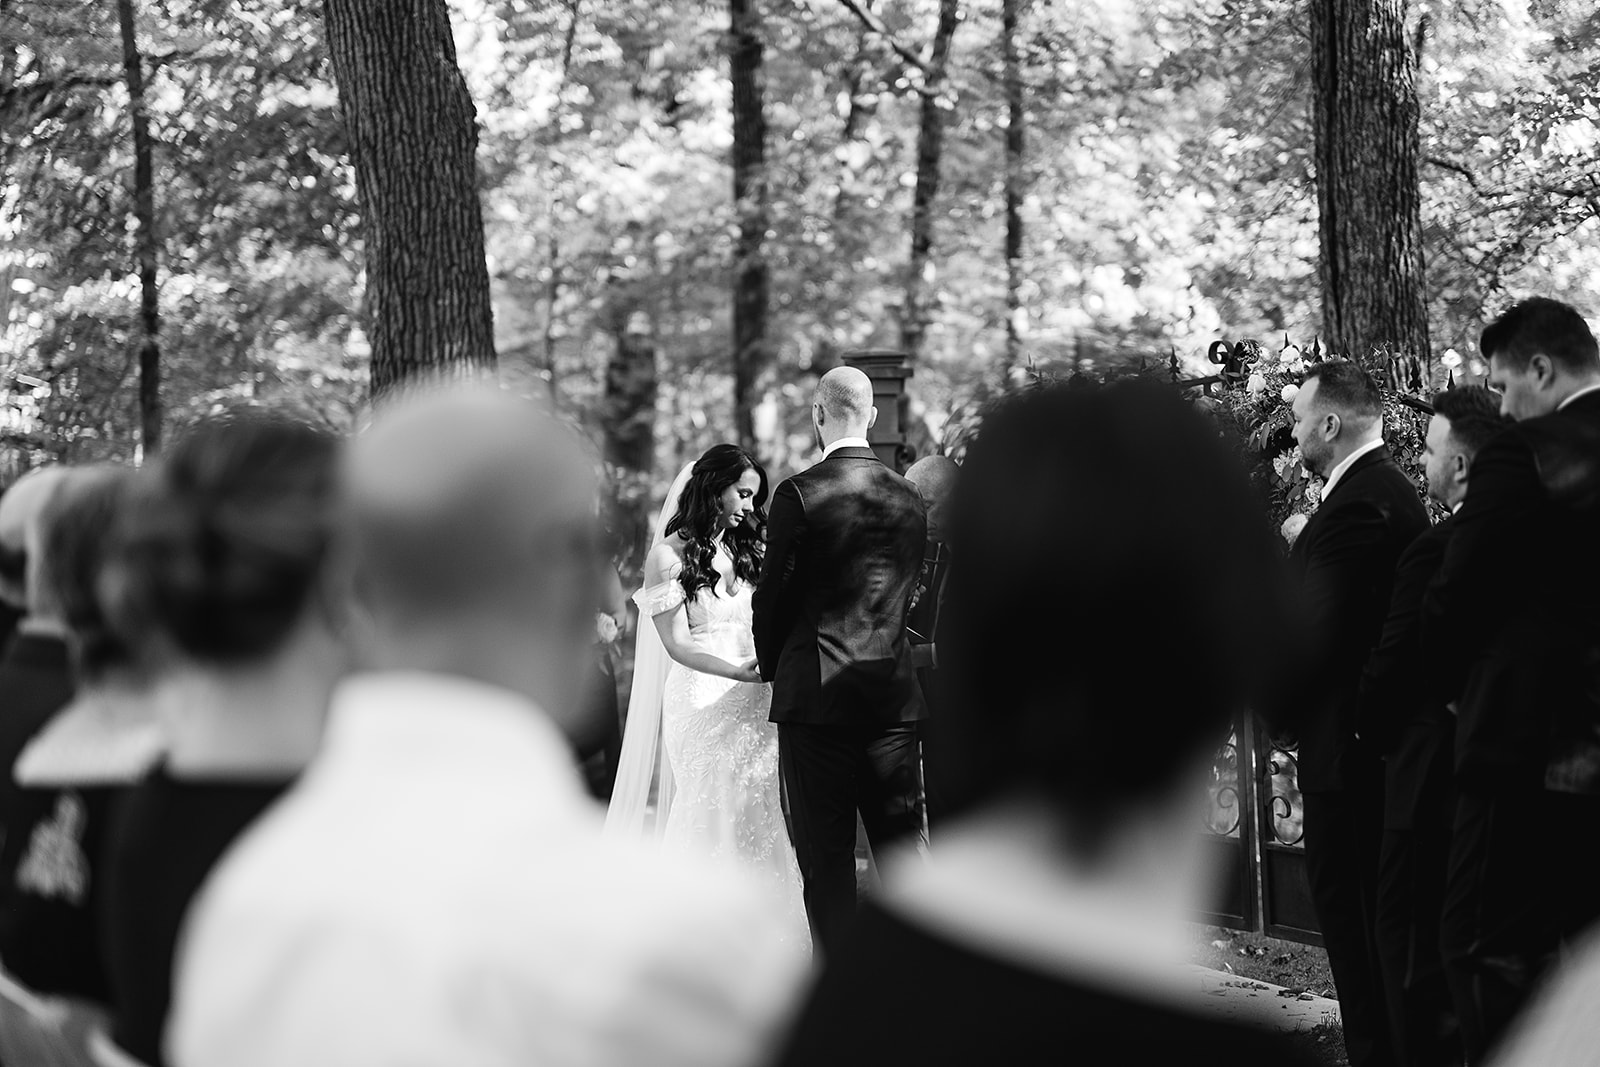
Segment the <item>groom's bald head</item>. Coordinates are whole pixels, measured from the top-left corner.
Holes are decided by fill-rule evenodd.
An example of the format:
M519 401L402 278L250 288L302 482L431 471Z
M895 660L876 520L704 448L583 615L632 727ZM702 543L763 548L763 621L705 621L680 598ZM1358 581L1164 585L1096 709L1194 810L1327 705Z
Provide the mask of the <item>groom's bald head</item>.
M818 433L825 444L847 437L864 437L876 418L871 381L865 373L855 367L840 367L829 371L821 378L816 391L813 413Z

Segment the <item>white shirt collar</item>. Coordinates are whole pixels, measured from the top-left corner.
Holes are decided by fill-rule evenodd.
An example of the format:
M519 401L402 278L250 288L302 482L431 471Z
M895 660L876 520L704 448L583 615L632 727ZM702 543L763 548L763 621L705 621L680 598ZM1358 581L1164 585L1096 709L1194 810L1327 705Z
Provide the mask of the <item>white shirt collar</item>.
M1559 404L1556 410L1559 411L1564 409L1578 399L1589 394L1600 392L1600 383L1596 383L1585 387L1578 390L1569 396Z
M871 448L870 442L863 438L849 437L840 439L827 446L824 450L823 455L824 461L836 452L845 448Z
M1322 491L1322 496L1325 500L1340 480L1356 462L1361 457L1382 447L1384 443L1381 437L1376 440L1358 448L1337 465L1330 473Z

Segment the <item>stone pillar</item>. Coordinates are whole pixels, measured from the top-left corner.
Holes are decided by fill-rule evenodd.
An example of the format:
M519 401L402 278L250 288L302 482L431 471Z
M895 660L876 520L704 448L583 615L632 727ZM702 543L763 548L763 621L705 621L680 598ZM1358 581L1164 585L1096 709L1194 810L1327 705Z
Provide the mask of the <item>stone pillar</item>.
M907 362L904 353L895 350L876 349L847 352L842 355L842 363L862 370L873 382L874 402L878 412L877 422L869 432L869 440L880 459L893 470L902 473L907 465L907 431L901 420L907 408L907 382L914 372Z

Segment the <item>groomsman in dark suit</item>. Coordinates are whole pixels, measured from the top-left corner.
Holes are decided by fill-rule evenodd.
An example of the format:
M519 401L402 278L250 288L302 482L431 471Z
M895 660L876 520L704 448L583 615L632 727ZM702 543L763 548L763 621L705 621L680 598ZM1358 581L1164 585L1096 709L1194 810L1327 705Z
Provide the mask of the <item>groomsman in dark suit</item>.
M1385 756L1384 821L1375 919L1380 963L1397 1057L1408 1067L1443 1067L1461 1062L1460 1038L1440 958L1439 931L1454 810L1454 721L1447 707L1449 696L1434 691L1421 646L1422 602L1442 563L1454 522L1449 518L1419 535L1401 557L1382 638L1367 663L1360 683L1358 736ZM1437 393L1426 438L1424 458L1429 496L1454 513L1465 499L1473 456L1507 426L1499 411L1499 398L1485 387L1469 386Z
M1290 556L1314 642L1304 704L1275 716L1299 737L1299 786L1303 794L1305 855L1314 905L1338 992L1347 1050L1352 1067L1388 1067L1394 1062L1373 930L1378 864L1383 822L1383 765L1374 750L1356 739L1357 693L1368 657L1380 638L1389 607L1396 565L1403 551L1430 523L1417 491L1384 448L1381 393L1362 367L1343 360L1314 365L1293 401L1293 432L1307 467L1325 479L1321 504L1295 542Z
M950 553L944 534L945 516L959 469L955 461L941 454L920 459L906 471L906 477L920 494L927 512L928 539L922 568L907 625L919 682L928 710L928 719L923 723L921 735L927 811L930 827L945 814L949 784L943 770L938 736L941 692L939 672L938 639Z
M856 907L855 852L857 812L875 852L891 841L908 838L926 845L926 829L917 727L925 712L906 629L908 607L923 563L927 531L924 506L915 487L878 461L865 436L876 417L870 380L858 369L842 366L822 377L813 408L814 429L824 456L818 464L778 485L769 513L767 553L754 597L754 639L762 677L774 685L770 720L778 724L780 773L790 834L804 881L804 898L816 945L831 947L853 919Z
M1455 694L1458 803L1441 940L1446 972L1461 1020L1469 1063L1481 1062L1521 1008L1563 941L1600 915L1600 884L1593 849L1600 837L1600 436L1600 349L1584 318L1571 306L1537 297L1515 305L1486 329L1480 343L1503 408L1517 423L1480 450L1441 570L1424 603L1424 654L1444 692Z

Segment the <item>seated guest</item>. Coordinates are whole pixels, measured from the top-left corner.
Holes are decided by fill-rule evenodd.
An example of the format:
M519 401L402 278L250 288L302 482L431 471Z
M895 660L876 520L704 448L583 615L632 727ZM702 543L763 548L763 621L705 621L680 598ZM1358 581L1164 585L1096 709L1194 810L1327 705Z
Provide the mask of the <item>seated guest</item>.
M1366 662L1360 685L1357 721L1361 738L1385 756L1384 819L1375 920L1379 962L1394 1044L1401 1063L1421 1067L1461 1063L1463 1053L1440 954L1439 932L1456 799L1454 784L1454 722L1447 708L1450 695L1432 690L1421 648L1422 599L1440 567L1454 526L1453 514L1465 500L1473 456L1508 425L1499 413L1499 398L1484 387L1467 385L1436 394L1425 443L1424 463L1429 497L1450 509L1453 515L1418 536L1400 557L1381 640Z
M1600 1047L1600 1013L1595 1010L1600 1001L1600 927L1596 927L1583 938L1514 1023L1491 1060L1492 1067L1593 1067Z
M0 538L11 552L26 556L24 589L8 586L4 595L16 599L26 612L0 666L0 916L0 966L36 994L55 994L103 1003L108 995L98 920L102 883L98 864L111 798L109 790L23 787L17 783L12 770L23 748L72 700L73 684L63 611L49 583L45 581L61 506L94 479L88 472L58 467L37 471L19 480L0 502Z
M779 1062L786 1065L1012 1064L1077 1060L1110 1064L1294 1064L1300 1060L1275 1037L1225 1020L1204 1005L1185 969L1189 920L1209 891L1197 825L1213 754L1250 690L1246 683L1275 652L1233 639L1245 631L1271 642L1285 631L1279 557L1243 471L1202 416L1175 395L1138 383L1096 389L1051 387L1014 396L988 415L964 465L952 503L950 538L961 548L950 569L940 653L950 760L964 764L963 784L939 845L926 860L902 854L881 898L865 904L854 933L833 956Z
M325 746L286 799L250 833L220 867L190 916L167 1049L178 1067L356 1067L399 1064L733 1065L752 1062L775 1028L803 964L781 950L782 917L768 913L762 890L726 872L602 839L603 813L585 791L572 755L602 730L584 697L598 595L593 474L575 440L537 409L506 394L468 390L412 397L388 406L350 448L344 474L358 650L367 672L343 682L333 697Z
M96 590L102 564L136 478L131 468L101 467L94 482L62 507L60 520L54 526L46 580L59 603L72 655L75 680L75 698L30 741L13 768L17 782L24 786L128 786L140 780L159 758L162 742L149 675L127 644L113 634Z
M161 1041L170 1003L175 945L188 906L224 850L282 794L316 749L331 690L345 668L345 656L323 576L333 528L336 442L329 434L295 421L254 411L204 421L169 446L130 499L99 585L117 636L160 674L158 707L167 738L161 764L129 794L113 830L107 865L107 940L114 994L111 1039L121 1052L146 1064L163 1064Z

